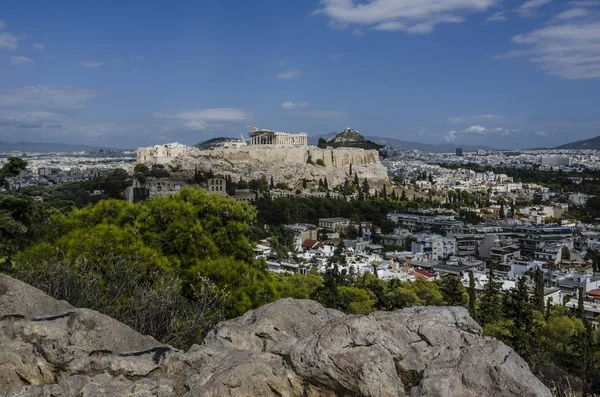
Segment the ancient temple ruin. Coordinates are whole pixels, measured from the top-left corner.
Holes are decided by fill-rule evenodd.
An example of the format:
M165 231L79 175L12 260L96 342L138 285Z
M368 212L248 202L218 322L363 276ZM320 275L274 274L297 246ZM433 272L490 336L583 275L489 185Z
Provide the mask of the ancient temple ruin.
M308 137L306 133L291 134L284 132L280 132L272 130L260 129L254 127L252 131L249 133L250 137L249 146L308 146Z

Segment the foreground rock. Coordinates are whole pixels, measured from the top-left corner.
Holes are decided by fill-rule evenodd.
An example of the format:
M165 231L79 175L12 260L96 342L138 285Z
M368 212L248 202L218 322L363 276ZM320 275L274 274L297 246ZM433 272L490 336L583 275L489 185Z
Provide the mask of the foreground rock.
M262 307L236 319L220 323L206 338L203 346L195 345L187 352L177 351L135 331L113 319L91 310L71 308L68 304L54 300L36 289L10 277L0 275L0 396L352 396L551 396L550 391L533 376L525 362L511 349L499 341L481 336L481 329L463 308L422 307L365 316L348 316L312 301L285 299Z

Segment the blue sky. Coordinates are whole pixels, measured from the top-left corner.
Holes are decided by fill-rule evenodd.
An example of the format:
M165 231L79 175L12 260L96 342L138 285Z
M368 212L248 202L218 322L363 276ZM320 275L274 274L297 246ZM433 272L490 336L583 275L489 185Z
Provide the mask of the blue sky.
M321 0L81 1L47 1L3 0L0 11L0 140L14 142L23 140L131 147L175 141L191 144L216 136L239 136L250 125L312 135L330 133L350 126L364 134L430 143L484 144L505 149L550 146L600 135L600 0Z

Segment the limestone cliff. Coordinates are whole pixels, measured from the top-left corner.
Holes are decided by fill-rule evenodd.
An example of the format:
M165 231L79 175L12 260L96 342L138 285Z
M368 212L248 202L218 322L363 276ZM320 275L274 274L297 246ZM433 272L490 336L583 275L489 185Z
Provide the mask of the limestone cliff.
M169 156L155 156L142 152L144 148L138 149L138 161L151 164L158 163L169 165L188 173L193 173L195 169L203 171L212 170L217 175L231 175L233 180L241 178L246 180L258 178L264 174L267 178L273 177L275 183L287 183L293 186L301 186L302 180L315 181L327 177L330 186L334 186L344 183L346 178L353 179L356 172L361 180L366 178L372 186L379 187L384 183L389 182L386 168L379 162L379 153L375 150L366 150L351 148L331 148L323 149L315 147L289 147L252 146L238 149L188 150ZM350 172L350 164L352 164L352 176Z
M482 330L463 307L419 307L390 312L379 312L364 316L348 316L312 301L285 299L264 306L233 320L222 322L208 334L202 345L194 345L186 352L178 351L139 334L125 325L92 310L74 308L64 302L59 302L28 285L0 274L0 396L42 397L99 396L273 396L307 397L326 396L390 397L409 396L431 397L448 396L475 397L486 396L551 397L551 393L530 371L525 361L510 348L495 339L481 337Z

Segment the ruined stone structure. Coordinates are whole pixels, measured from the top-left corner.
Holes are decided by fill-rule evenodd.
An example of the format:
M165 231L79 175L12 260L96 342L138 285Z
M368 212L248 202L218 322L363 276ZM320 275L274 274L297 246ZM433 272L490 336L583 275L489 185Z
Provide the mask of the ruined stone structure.
M263 129L258 129L255 127L250 133L250 146L257 146L269 145L274 146L308 146L308 138L307 134L302 132L298 134L289 134L289 133Z
M386 169L379 160L379 153L375 150L366 150L355 148L325 148L293 146L260 145L256 146L251 145L237 149L217 148L210 150L201 150L191 147L179 150L179 154L169 157L160 152L156 152L155 147L139 148L137 155L138 162L145 163L150 166L154 164L162 164L170 168L181 170L182 181L193 178L194 170L207 172L211 170L219 177L229 176L236 181L241 178L247 181L265 176L274 179L274 183L285 183L292 187L302 187L304 181L316 182L320 179L327 178L330 186L336 186L344 183L346 179L353 180L356 173L360 180L367 179L371 188L381 190L384 184L390 184ZM353 171L350 175L350 163Z
M148 163L161 164L168 163L170 159L179 156L184 156L196 149L176 142L170 143L141 148L137 148L137 163Z

